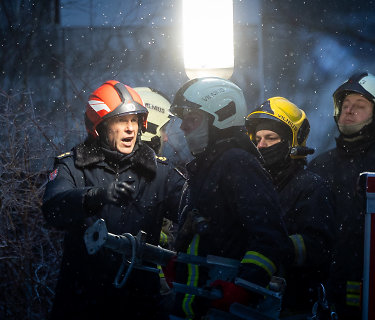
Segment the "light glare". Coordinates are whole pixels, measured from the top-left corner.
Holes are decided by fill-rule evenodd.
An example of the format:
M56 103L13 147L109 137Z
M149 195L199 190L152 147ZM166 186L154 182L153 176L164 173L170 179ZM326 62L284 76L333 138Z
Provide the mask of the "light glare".
M233 43L233 5L232 0L184 0L183 3L184 60L186 73L190 79L203 76L216 76L228 79L232 75L234 62Z

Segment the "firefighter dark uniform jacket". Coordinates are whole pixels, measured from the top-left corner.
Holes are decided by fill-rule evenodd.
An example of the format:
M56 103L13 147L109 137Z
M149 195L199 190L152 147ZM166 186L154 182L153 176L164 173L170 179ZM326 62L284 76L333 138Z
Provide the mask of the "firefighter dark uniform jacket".
M235 259L241 261L238 276L244 279L263 286L267 285L272 275L276 273L283 260L289 257L290 253L285 246L288 242L288 238L280 218L281 209L272 182L254 154L258 152L246 135L245 140L235 139L227 140L217 144L211 149L201 154L187 165L188 176L180 206L181 216L180 228L176 242L176 249L194 255L202 256L213 255ZM177 315L192 318L198 318L207 312L207 300L188 294L181 294L176 296L175 311ZM209 271L205 268L194 265L187 266L180 264L177 269L177 282L202 288L210 285ZM186 228L186 218L192 211L200 223L194 228Z
M64 253L54 307L54 314L66 319L72 319L83 313L85 319L90 313L95 319L105 314L107 316L114 310L119 311L128 306L127 301L139 301L143 308L148 308L148 301L159 294L159 274L135 269L134 268L125 286L121 289L114 288L113 282L123 259L120 255L107 249L102 249L92 256L88 254L84 244L83 235L87 227L101 217L105 220L108 232L116 234L130 233L136 235L141 229L147 233L146 241L158 246L163 217L176 221L181 189L184 181L165 159L157 157L152 149L144 144L137 143L132 154L121 158L118 162L112 159L110 164L106 159L102 150L96 143L86 141L67 153L56 158L54 170L47 185L44 197L43 213L50 225L66 231L64 242ZM115 180L128 182L136 187L129 202L121 206L105 204L95 216L89 217L83 206L84 194L92 187L106 187ZM116 314L116 316L125 316L130 314L124 309L124 314Z
M342 136L336 139L336 147L320 155L309 164L309 168L323 177L331 187L334 195L335 211L335 218L338 231L338 235L335 246L329 291L331 298L338 308L343 308L342 315L348 316L344 319L353 319L361 317L360 306L360 282L362 281L363 267L364 219L365 206L357 189L357 181L361 172L370 171L375 171L375 131L372 123L363 137L351 142L344 140Z
M319 284L327 280L332 251L331 247L335 237L333 200L332 195L320 176L304 168L305 159L294 159L287 163L284 169L272 176L277 189L281 203L285 213L283 217L294 248L294 263L286 268L285 278L287 283L285 294L283 298L284 309L288 312L310 312L314 303L318 299L317 290Z

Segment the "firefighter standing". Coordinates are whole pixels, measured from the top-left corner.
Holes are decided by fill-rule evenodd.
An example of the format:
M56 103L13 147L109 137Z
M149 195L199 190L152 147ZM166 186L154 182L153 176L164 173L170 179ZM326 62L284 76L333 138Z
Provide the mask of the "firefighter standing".
M287 246L289 240L280 218L281 209L272 182L260 164L259 153L245 132L246 103L242 90L232 82L218 78L202 78L189 81L179 89L171 106L171 112L182 119L181 128L184 132L189 148L195 158L187 164L188 177L181 201L180 208L181 219L179 231L176 241L176 249L194 255L204 256L213 255L231 258L241 261L238 276L262 286L267 286L271 276L277 272L282 262L288 260L292 254ZM223 291L224 298L211 302L204 298L188 294L177 294L174 314L181 317L198 319L206 314L209 308L213 307L228 311L230 304L235 301L245 303L253 300L249 292L228 282L211 283L207 268L194 265L185 266L177 264L176 281L192 286L204 287L217 284ZM192 216L197 223L189 223Z
M301 315L305 314L305 318L311 312L314 302L318 300L317 292L321 282L327 279L331 254L331 248L334 237L333 212L332 197L322 178L315 174L305 169L307 154L314 152L306 146L306 141L310 130L310 126L305 112L288 100L282 97L274 97L269 99L250 113L246 120L246 127L251 138L264 158L264 166L270 174L278 192L281 203L285 212L283 216L295 254L293 264L286 269L285 277L287 285L285 294L283 298L283 309L282 316Z
M115 317L142 319L160 319L164 316L158 313L160 300L160 287L158 274L140 270L133 270L124 288L116 288L113 284L115 277L122 262L122 256L104 248L94 255L88 255L83 239L84 230L99 218L104 218L109 232L116 234L130 233L136 235L141 229L147 233L147 242L158 246L164 215L175 220L180 196L180 177L164 160L157 157L152 149L140 141L141 132L146 130L148 113L141 98L132 88L112 79L104 83L90 95L85 114L85 122L89 137L71 151L56 157L54 170L50 175L43 201L43 212L50 225L66 231L64 242L64 253L51 319L101 319Z
M154 150L156 154L162 156L166 161L166 159L161 153L163 143L168 140L166 128L172 116L169 110L171 104L168 98L161 92L149 87L135 87L134 90L139 94L148 110L148 118L147 129L142 135L141 139ZM164 218L163 221L159 245L172 251L173 245L177 224L173 224L171 220ZM159 265L159 271L162 299L162 305L168 313L173 305L174 297L174 293L169 286L165 278L164 269ZM181 171L176 168L173 169L182 175ZM186 181L183 178L181 182Z
M175 168L180 174L185 175L185 165L192 156L186 154L186 141L182 135L183 141L179 137L182 133L181 129L177 126L176 122L180 122L180 119L172 115L169 110L171 104L167 96L158 90L148 87L138 87L134 88L141 97L145 104L145 105L149 112L148 117L148 125L146 131L142 136L142 140L147 144L154 149L155 153L163 157L167 157L169 162L172 162Z
M166 127L170 119L170 102L166 96L160 92L150 87L135 87L134 89L141 97L144 104L148 111L147 125L147 129L142 135L141 140L151 147L157 155L162 156L160 153L163 140L167 139L165 126ZM160 239L160 245L165 248L172 249L171 245L173 241L173 236L170 234L172 223L169 219L163 219L162 231ZM161 158L167 160L164 156Z
M363 270L364 217L365 209L356 189L359 173L367 171L375 171L375 130L374 113L375 91L375 76L366 72L352 75L346 82L337 88L333 95L334 107L334 118L340 134L336 141L336 147L318 156L309 163L309 168L323 177L329 183L335 197L336 220L338 231L338 235L335 245L335 255L333 261L329 290L331 301L335 304L340 319L361 319L361 307L360 295Z

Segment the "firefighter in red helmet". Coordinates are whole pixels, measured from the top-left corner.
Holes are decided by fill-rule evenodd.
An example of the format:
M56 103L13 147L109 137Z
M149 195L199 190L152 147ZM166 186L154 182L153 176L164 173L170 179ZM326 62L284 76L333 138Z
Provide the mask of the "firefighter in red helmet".
M152 149L141 141L140 136L146 129L148 112L141 98L134 89L117 81L111 80L104 83L91 94L86 107L85 122L88 135L86 140L69 151L57 157L45 191L42 209L47 222L52 226L66 231L63 257L51 319L81 319L86 318L97 319L117 317L140 319L162 319L166 317L158 311L160 290L158 274L140 270L133 270L125 286L121 288L114 287L113 283L123 258L118 253L102 250L94 255L88 255L83 238L84 230L99 218L104 219L109 232L116 234L130 233L136 235L141 229L147 233L146 241L157 246L164 216L175 221L182 180L166 159L157 157Z

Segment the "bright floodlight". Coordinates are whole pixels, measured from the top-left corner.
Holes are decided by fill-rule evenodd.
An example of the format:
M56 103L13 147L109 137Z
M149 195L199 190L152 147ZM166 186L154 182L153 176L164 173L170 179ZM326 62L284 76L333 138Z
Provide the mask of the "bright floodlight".
M214 76L229 79L233 72L234 61L233 44L233 4L232 0L183 0L183 25L184 47L184 62L187 75L190 79L206 76Z

